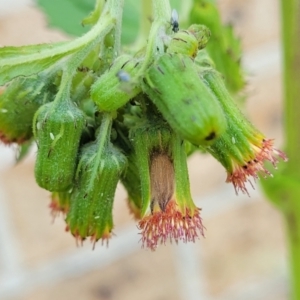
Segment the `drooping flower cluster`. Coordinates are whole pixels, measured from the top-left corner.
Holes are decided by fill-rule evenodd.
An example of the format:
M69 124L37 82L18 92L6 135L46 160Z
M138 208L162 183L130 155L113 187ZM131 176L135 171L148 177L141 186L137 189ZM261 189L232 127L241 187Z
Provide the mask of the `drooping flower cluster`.
M167 10L154 17L147 45L135 53L131 50L121 54L120 41L122 6L118 0L108 0L103 2L85 22L95 24L90 32L74 41L58 44L29 46L21 49L0 48L0 85L7 84L0 96L0 140L6 144L27 142L27 147L34 139L38 147L35 169L35 177L39 186L51 192L50 210L53 217L63 214L66 224L66 230L74 236L78 245L89 237L94 245L99 239L108 244L114 226L112 213L115 192L118 181L122 182L128 194L128 205L138 223L143 247L154 250L160 245L169 242L193 242L205 233L199 209L191 198L187 165L187 155L201 148L213 155L224 167L227 173L226 182L232 183L236 192L248 193L246 183L257 179L259 175L268 176L272 175L264 164L269 161L275 168L279 159L287 160L285 154L273 147L273 140L265 138L241 113L234 102L214 64L218 65L217 57L229 60L228 47L222 50L223 45L235 44L231 53L239 54L239 47L230 30L222 29L219 35L220 47L205 49L211 35L210 30L203 24L193 24L185 30L179 30L178 14L167 5L168 1L153 1L156 14L162 6ZM232 91L243 85L237 60L228 62L237 78ZM217 54L214 63L208 53L214 56L215 50Z

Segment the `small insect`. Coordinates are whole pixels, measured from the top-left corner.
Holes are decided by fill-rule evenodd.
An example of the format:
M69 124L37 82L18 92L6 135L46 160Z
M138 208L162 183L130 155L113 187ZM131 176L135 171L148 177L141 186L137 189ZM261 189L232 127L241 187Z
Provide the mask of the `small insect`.
M177 32L179 31L179 20L178 13L176 9L173 9L171 15L171 19L172 31L176 33Z
M76 69L80 72L88 72L90 70L89 67L85 66L81 66Z
M125 71L121 69L121 70L118 71L116 75L121 82L129 82L131 78L129 74Z

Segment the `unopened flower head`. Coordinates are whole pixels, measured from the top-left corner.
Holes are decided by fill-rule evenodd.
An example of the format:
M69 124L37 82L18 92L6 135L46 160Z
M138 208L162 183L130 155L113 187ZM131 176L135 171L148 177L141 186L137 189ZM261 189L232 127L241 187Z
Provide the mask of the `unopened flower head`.
M272 175L268 169L263 164L268 161L276 168L279 158L287 162L287 156L281 151L274 148L272 139L266 139L264 135L257 130L243 115L233 101L225 86L222 78L216 71L208 69L201 74L205 81L217 98L222 107L227 119L228 126L225 133L211 146L206 149L227 169L227 177L226 182L232 182L236 192L241 191L248 194L246 183L249 182L253 187L252 179L256 180L261 173L264 177Z
M134 219L139 220L141 217L141 205L142 201L141 196L141 183L135 155L132 152L127 154L127 160L128 162L127 167L124 172L123 172L121 177L121 181L126 190L128 195L127 199L128 209L129 207L129 212L133 215Z
M81 242L89 237L94 245L99 240L107 243L112 234L113 224L113 220L112 213L114 196L117 184L121 173L126 165L126 159L120 151L107 141L101 149L98 140L83 147L80 157L77 173L76 184L72 192L70 209L66 217L67 229L75 238L77 242ZM100 129L99 137L102 133Z
M268 139L262 138L260 142L256 144L250 144L251 148L252 155L246 156L243 163L232 160L232 169L228 172L226 182L231 182L234 186L236 192L241 191L244 193L248 193L248 192L244 183L249 182L252 186L251 178L255 180L257 179L260 173L263 177L272 176L272 174L263 164L268 161L274 166L275 170L280 157L283 161L288 161L285 153L273 147L273 139Z
M53 192L51 195L51 201L49 205L50 211L51 209L51 214L53 218L53 220L61 214L64 215L69 211L70 203L70 192L72 191L68 191L64 192Z
M137 155L140 161L139 168L141 176L142 188L141 192L143 201L141 212L142 219L139 223L139 228L141 231L141 238L142 246L155 250L158 245L174 241L193 242L203 234L203 227L200 215L200 209L196 207L190 195L189 182L186 161L185 145L180 138L168 129L163 128L152 130L150 129L135 135L135 145L138 149ZM140 143L139 139L143 140L144 143Z

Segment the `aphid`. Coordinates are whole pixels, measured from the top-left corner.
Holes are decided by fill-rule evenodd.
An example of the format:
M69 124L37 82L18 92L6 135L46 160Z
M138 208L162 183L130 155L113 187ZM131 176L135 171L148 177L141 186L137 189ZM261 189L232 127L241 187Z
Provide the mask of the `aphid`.
M121 82L129 82L131 78L129 74L125 71L121 69L121 70L118 71L116 75Z
M164 211L168 203L172 197L174 192L174 171L173 164L167 154L161 153L154 153L151 159L150 175L151 187L151 193L152 197L151 202L151 212L153 213L154 208L157 203L162 211Z
M80 72L88 72L90 70L89 67L85 66L81 66L76 69Z
M177 32L179 31L179 20L178 13L176 9L173 9L171 15L171 19L172 31L176 33Z

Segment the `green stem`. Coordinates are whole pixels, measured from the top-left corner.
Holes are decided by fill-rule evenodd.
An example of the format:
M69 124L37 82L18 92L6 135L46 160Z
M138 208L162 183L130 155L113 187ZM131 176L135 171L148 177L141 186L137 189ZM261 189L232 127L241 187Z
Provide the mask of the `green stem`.
M70 97L70 92L72 84L72 80L76 72L78 67L90 52L98 43L104 39L107 34L111 31L114 26L110 18L103 18L101 22L101 16L99 22L101 30L99 30L98 35L92 40L83 48L74 54L70 56L70 57L66 62L63 72L62 78L58 92L55 98L56 103L59 103L60 101L64 101Z
M300 168L300 103L299 99L300 95L300 0L281 0L282 16L282 30L283 50L284 54L283 58L284 64L283 68L284 86L285 131L286 145L287 154L289 158L289 162L284 172L285 176L290 183L290 178L294 177L299 184L300 176L299 172ZM284 193L284 214L286 219L290 250L292 292L292 299L296 300L300 300L300 209L299 194L296 188L285 188Z
M299 99L300 93L300 0L282 0L282 32L284 56L284 95L285 99L284 103L285 109L285 122L286 144L286 150L289 158L292 162L288 167L292 173L298 174L300 166L300 118L300 103Z
M287 227L287 234L289 245L290 271L291 291L291 299L296 300L300 300L300 202L298 197L294 197L294 195L291 195L291 198L287 205L288 206L285 212L285 216Z
M153 9L153 13L154 21L158 21L159 20L163 22L170 22L171 18L171 9L170 5L169 0L152 0Z
M94 40L98 40L99 35L101 35L109 26L110 30L114 26L117 21L113 18L115 17L114 12L117 11L120 6L120 4L124 0L112 0L105 5L102 13L94 27L84 35L81 37L66 43L57 44L52 47L47 48L42 51L23 55L7 57L3 57L0 61L0 68L8 66L12 67L28 63L38 62L51 57L62 57L68 54L73 53L83 48L88 44ZM100 9L99 7L95 9Z
M175 173L175 178L176 200L178 204L183 215L187 214L186 213L186 208L187 208L194 212L195 206L194 202L193 202L190 190L190 184L188 172L187 162L187 158L185 148L185 144L180 137L174 134L171 141L172 145L172 151Z
M115 58L120 55L121 47L121 42L122 24L123 8L124 4L124 0L110 0L110 13L112 17L113 17L115 21L114 34L114 41L113 58Z
M134 81L141 77L145 72L145 71L149 65L157 55L160 55L164 53L165 42L164 41L164 36L166 36L166 28L169 27L171 28L170 24L171 16L171 10L169 0L152 0L153 21L148 38L145 57L143 64L140 69L138 73L133 80Z
M97 135L96 141L98 147L95 161L94 162L94 166L92 169L91 179L89 185L88 190L92 190L95 179L100 168L101 163L101 159L103 159L104 148L110 139L110 135L112 122L112 115L109 113L103 113L102 119L99 131Z
M148 35L150 30L151 24L150 19L151 21L152 7L151 2L148 0L142 0L141 7L141 12L139 18L139 31L136 39L134 43L134 45L132 45L131 49L137 51L141 49L145 44Z
M115 33L114 50L114 56L119 55L121 43L121 30L122 20L123 6L124 0L110 0L106 8L103 12L94 28L96 27L99 33L91 40L84 47L74 54L70 56L66 63L63 73L61 82L59 90L54 100L58 103L58 102L63 101L69 97L72 84L72 79L76 73L78 67L86 57L92 50L97 44L102 42L107 34L114 28ZM100 4L96 6L96 7L100 7ZM111 22L113 18L114 22Z

